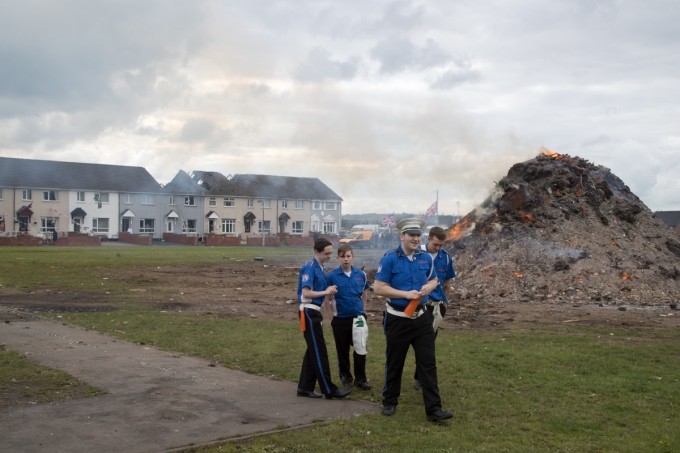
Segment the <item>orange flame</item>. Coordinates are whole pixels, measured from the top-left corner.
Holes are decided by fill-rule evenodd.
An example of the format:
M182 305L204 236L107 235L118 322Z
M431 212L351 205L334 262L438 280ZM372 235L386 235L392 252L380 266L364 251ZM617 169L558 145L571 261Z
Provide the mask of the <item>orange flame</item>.
M623 280L631 280L633 279L633 275L629 273L624 271L619 274L619 277Z
M535 219L533 215L526 212L522 210L520 210L520 218L523 223L526 223L533 222Z
M512 272L512 275L517 278L523 278L524 276L524 274L520 272Z
M554 151L550 150L546 148L541 148L541 154L554 159L558 159L562 157L562 155Z
M462 239L471 229L474 225L470 217L466 217L461 220L452 226L448 232L447 240L454 240Z

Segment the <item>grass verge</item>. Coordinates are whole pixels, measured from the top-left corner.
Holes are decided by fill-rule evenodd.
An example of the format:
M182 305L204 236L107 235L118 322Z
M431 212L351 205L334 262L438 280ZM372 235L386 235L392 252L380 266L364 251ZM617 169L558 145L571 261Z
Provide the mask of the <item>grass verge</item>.
M74 378L64 372L43 366L14 351L9 351L0 346L0 409L19 406L46 403L64 399L73 399L93 396L105 393Z
M452 408L458 417L452 422L436 425L425 421L421 394L412 388L413 356L408 358L397 415L389 418L374 414L257 438L242 442L188 451L311 451L331 448L341 451L550 451L571 452L594 451L674 451L680 443L679 417L680 401L680 357L677 351L680 332L672 330L620 328L609 330L573 326L527 332L474 331L442 332L437 340L439 381L444 407ZM116 312L63 314L63 320L139 343L207 358L225 366L275 378L296 381L305 345L294 324L244 319L226 319L189 313L165 312L143 308L129 307ZM379 391L383 376L384 339L380 330L372 329L369 338L368 375L377 390L368 393L356 392L352 396L380 402ZM331 364L335 360L330 342Z

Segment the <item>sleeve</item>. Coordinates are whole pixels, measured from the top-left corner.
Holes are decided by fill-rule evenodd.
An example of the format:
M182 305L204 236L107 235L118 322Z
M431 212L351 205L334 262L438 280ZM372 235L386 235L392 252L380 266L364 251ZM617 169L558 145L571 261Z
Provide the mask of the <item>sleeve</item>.
M391 280L391 276L393 263L393 253L384 255L379 264L378 270L375 277L377 281L378 280L389 284Z

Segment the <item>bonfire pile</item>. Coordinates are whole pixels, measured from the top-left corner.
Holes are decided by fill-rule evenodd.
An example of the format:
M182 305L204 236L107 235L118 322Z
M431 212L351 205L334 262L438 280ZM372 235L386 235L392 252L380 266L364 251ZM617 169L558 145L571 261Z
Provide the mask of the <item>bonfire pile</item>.
M451 297L453 301L469 300L527 302L592 302L602 305L676 305L680 295L680 242L677 234L660 222L636 195L607 168L595 165L581 158L549 152L544 152L535 158L512 166L507 175L497 183L497 190L480 206L451 228L446 246L453 256L458 274Z

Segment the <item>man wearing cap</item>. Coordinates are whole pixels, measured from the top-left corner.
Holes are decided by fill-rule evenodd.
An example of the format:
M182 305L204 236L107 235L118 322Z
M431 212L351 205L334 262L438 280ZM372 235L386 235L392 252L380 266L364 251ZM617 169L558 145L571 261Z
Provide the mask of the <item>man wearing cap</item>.
M400 232L400 244L396 249L386 252L380 262L374 284L374 294L391 299L386 304L384 323L386 342L385 386L382 392L383 402L382 414L388 416L394 415L400 394L403 369L408 350L412 346L415 352L416 369L423 392L423 397L427 419L436 422L452 418L453 414L449 411L442 410L438 386L435 353L435 336L432 313L424 308L429 295L439 284L434 268L434 263L432 257L419 248L424 221L416 218L407 218L398 223L397 228ZM415 308L412 315L408 315Z
M438 332L438 328L446 312L449 303L444 290L449 281L456 277L456 273L453 264L453 260L446 250L442 248L443 244L446 239L446 233L444 229L435 225L429 231L427 244L421 244L420 249L428 253L432 256L434 264L434 271L439 283L437 287L430 293L425 308L433 314L433 328L435 332L435 339ZM416 370L414 377L416 390L420 390L421 388Z

